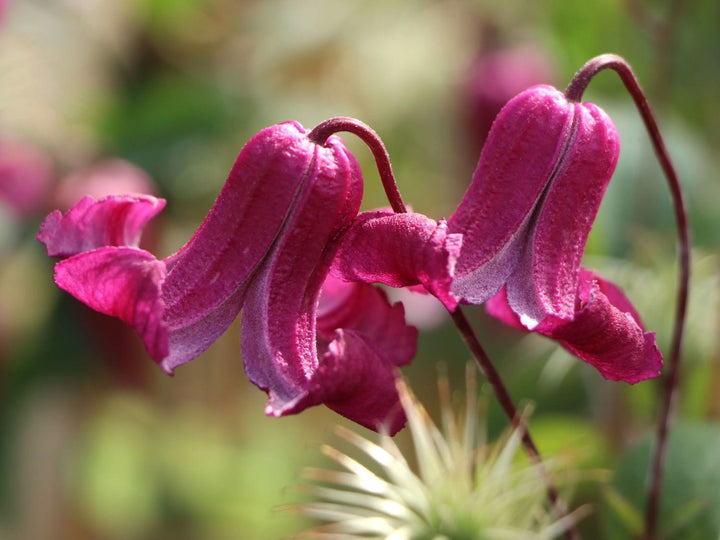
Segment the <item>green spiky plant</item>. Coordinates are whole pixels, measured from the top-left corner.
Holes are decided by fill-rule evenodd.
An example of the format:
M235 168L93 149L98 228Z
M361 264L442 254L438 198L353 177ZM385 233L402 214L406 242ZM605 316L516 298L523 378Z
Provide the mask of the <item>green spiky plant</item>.
M299 512L325 523L292 538L297 539L322 539L382 538L394 540L534 540L557 538L586 511L580 509L562 519L557 519L548 508L542 469L517 456L521 446L522 431L512 428L493 443L487 443L477 427L483 425L478 412L474 370L468 369L465 413L456 416L450 403L450 392L446 377L440 377L442 430L435 425L426 411L403 382L399 384L402 405L406 413L417 465L414 469L391 437L380 433L377 444L346 428L337 427L337 435L360 451L368 466L331 446L323 445L322 452L345 470L309 469L304 473L307 483L303 487L314 499L310 502L294 506Z

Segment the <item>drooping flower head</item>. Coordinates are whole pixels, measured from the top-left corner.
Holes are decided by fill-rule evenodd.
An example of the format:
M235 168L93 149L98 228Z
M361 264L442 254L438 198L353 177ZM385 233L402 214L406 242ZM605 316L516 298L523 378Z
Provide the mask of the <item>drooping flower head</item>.
M312 142L299 124L290 122L273 126L260 132L243 148L213 208L191 240L176 253L162 260L137 247L142 227L164 207L164 201L148 196L117 196L100 199L85 198L64 215L56 212L47 217L38 236L50 255L65 259L56 264L55 283L98 311L121 318L136 329L153 359L168 373L202 353L225 331L244 305L242 339L243 359L249 378L270 395L266 413L280 417L322 402L373 430L384 421L394 433L404 423L394 384L397 366L409 362L415 351L415 330L405 325L401 307L392 307L381 293L361 283L348 289L333 282L326 285L318 314L318 300L335 252L335 242L356 215L362 195L362 177L356 161L338 137L331 137L323 146ZM338 316L342 304L332 304L338 294L359 309Z
M611 119L596 105L569 101L564 94L549 86L535 86L513 98L498 115L481 155L473 180L457 210L448 221L449 232L463 234L463 250L456 264L452 293L463 301L476 304L485 302L502 290L490 313L496 313L497 302L504 301L521 326L556 338L576 355L598 368L605 377L635 382L658 375L662 362L652 333L644 333L639 317L629 302L616 287L580 267L588 235L618 158L619 140ZM607 287L612 287L612 294L603 294Z

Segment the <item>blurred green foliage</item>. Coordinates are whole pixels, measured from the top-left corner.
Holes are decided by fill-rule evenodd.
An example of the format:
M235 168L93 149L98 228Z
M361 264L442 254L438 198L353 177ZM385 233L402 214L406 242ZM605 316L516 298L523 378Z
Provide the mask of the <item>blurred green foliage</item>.
M718 449L720 445L720 425L716 423L695 423L679 423L673 427L667 449L666 470L659 512L660 529L665 540L697 540L717 538L720 533L720 469L718 465ZM648 476L652 442L646 438L632 447L620 457L612 487L616 495L611 501L620 501L608 506L604 521L606 537L620 540L631 538L627 522L638 523L645 496L644 490ZM622 506L628 508L628 515L619 510Z

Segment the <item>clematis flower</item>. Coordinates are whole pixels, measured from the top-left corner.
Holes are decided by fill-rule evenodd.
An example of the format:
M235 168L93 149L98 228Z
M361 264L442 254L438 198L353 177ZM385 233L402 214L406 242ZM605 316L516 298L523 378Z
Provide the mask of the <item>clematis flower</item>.
M498 115L482 153L472 183L455 213L448 221L449 232L463 234L463 251L457 263L452 293L468 303L484 303L502 289L502 299L523 327L554 338L581 358L595 366L606 377L634 382L659 375L662 361L653 333L644 333L639 317L629 302L615 286L580 268L587 238L617 161L619 150L618 136L610 118L594 104L569 102L562 92L547 86L535 86L513 98ZM489 305L490 313L497 313L497 302Z
M56 211L45 219L37 238L46 245L48 255L63 258L55 267L55 283L97 311L120 318L135 328L153 359L169 374L204 351L223 333L243 307L242 344L244 367L250 379L269 394L266 414L277 416L298 412L309 406L322 403L373 430L385 421L393 434L404 422L395 385L396 367L408 363L415 353L416 330L405 324L402 306L391 306L382 292L362 283L346 284L327 277L338 239L357 213L362 195L362 177L357 163L338 137L331 137L323 146L313 143L298 123L284 123L263 130L244 146L216 202L191 240L175 254L161 260L137 246L143 226L164 207L164 201L150 196L113 196L100 199L85 198L64 215Z

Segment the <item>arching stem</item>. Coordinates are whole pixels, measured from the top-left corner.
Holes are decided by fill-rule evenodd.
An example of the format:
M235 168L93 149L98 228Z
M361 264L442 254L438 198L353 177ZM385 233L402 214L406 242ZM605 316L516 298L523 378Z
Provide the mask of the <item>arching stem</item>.
M568 507L561 498L548 471L543 464L541 456L529 432L527 425L512 399L501 377L490 360L459 305L450 315L461 337L470 350L480 370L486 378L507 417L513 426L521 431L523 447L530 460L539 467L544 480L548 497L560 517L565 519L569 514ZM346 117L336 117L321 123L310 132L309 139L317 144L324 144L331 135L343 131L356 135L368 145L376 161L381 180L391 206L396 213L406 213L407 209L400 194L392 169L388 152L376 132L358 120ZM567 540L579 540L579 535L570 522L565 532Z
M389 155L382 141L375 131L367 125L360 121L349 117L335 117L323 122L314 128L308 135L309 139L318 145L324 145L330 136L338 132L349 132L360 138L370 149L376 162L381 180L389 202L393 210L397 213L405 213L406 209L393 174Z
M645 540L655 540L657 536L657 523L662 480L663 467L670 421L672 416L678 387L682 345L688 300L690 271L690 234L682 191L679 180L653 114L642 89L629 64L619 56L608 54L596 57L585 64L576 74L565 92L568 99L579 103L588 84L596 74L605 69L613 70L618 74L631 96L639 111L651 140L654 150L667 179L672 197L678 231L679 269L677 301L673 338L670 350L668 372L665 379L663 395L657 429L657 440L651 468L650 482L648 486L645 520Z

